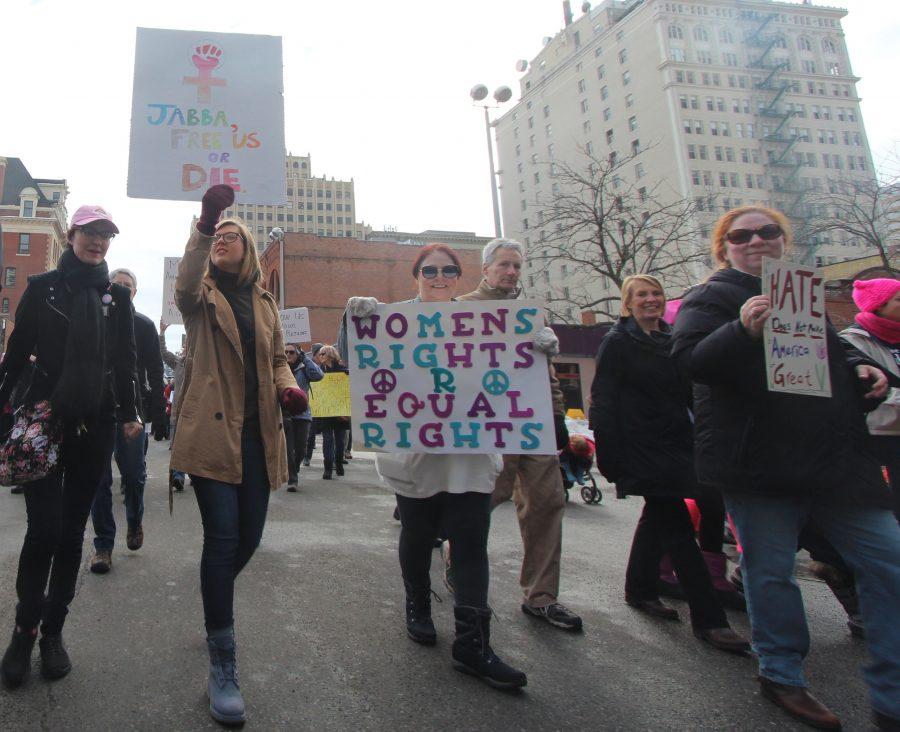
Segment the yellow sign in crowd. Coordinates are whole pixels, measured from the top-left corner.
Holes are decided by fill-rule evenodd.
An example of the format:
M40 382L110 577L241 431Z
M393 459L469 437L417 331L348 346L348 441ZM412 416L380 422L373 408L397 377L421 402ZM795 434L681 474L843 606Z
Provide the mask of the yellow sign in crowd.
M309 394L309 401L312 417L349 417L351 413L350 404L349 375L338 372L325 374L323 379L310 387Z

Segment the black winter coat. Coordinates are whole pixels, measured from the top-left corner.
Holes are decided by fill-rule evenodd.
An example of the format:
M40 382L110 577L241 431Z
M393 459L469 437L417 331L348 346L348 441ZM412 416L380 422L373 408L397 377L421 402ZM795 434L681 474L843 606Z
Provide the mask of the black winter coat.
M51 398L64 366L68 328L68 316L71 311L71 294L61 282L63 274L58 270L30 277L16 312L15 324L0 371L0 405L8 404L12 392L29 363L29 356L36 355L31 385L24 399L26 405ZM137 402L136 356L130 291L123 286L111 284L108 291L112 298L105 320L107 352L107 373L104 381L100 412L100 419L123 423L137 420Z
M132 308L133 312L137 363L137 377L141 401L140 412L145 422L159 422L165 419L165 402L163 378L163 366L158 333L152 320Z
M776 496L815 496L818 500L888 507L890 496L876 459L868 452L864 410L878 404L862 398L854 367L866 359L846 353L832 325L827 325L827 344L832 392L831 398L768 391L763 341L749 337L739 320L739 309L748 298L761 294L761 278L729 268L714 273L706 282L689 293L680 308L674 330L672 356L682 374L694 382L695 454L699 482L729 492Z
M595 376L592 385L590 415L594 433L598 467L605 477L616 485L618 495L668 496L687 497L699 494L693 463L689 385L680 379L669 355L671 344L668 324L660 321L661 331L650 336L644 333L632 317L623 317L604 338L598 352Z

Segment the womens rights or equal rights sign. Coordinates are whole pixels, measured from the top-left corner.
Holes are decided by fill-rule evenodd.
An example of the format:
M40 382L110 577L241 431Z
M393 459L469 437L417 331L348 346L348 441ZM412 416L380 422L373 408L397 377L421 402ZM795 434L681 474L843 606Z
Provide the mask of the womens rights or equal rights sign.
M767 368L768 390L773 391L831 397L831 387L827 348L824 285L824 278L814 269L784 261L763 258L762 293L770 298L772 305L772 315L765 324L763 340Z
M533 333L544 325L543 309L536 300L479 302L413 303L380 306L371 318L349 318L349 361L354 443L362 449L389 452L555 454L555 442L547 358L532 348Z

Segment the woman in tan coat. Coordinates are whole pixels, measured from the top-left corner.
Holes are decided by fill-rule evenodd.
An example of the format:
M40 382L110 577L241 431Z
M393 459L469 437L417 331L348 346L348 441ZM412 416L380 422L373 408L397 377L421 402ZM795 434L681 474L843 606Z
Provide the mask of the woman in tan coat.
M238 723L244 721L244 706L236 675L233 618L234 581L259 545L267 512L269 493L287 480L287 460L280 406L293 414L304 411L307 399L287 365L278 309L273 297L259 286L261 271L251 232L238 220L218 221L221 211L233 203L234 193L227 185L211 187L204 196L201 216L189 240L178 270L175 299L187 330L187 352L183 382L178 403L179 422L170 466L191 475L205 531L201 564L201 587L210 660L208 687L211 715L219 722Z

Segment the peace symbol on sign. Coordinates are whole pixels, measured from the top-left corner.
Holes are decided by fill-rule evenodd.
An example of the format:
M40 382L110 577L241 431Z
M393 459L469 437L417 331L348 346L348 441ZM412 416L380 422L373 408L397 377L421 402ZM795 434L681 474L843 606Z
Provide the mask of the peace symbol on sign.
M509 387L509 377L504 371L494 369L485 373L482 383L484 390L491 395L497 395L505 393Z
M395 374L391 371L387 369L379 369L372 374L371 381L372 388L378 393L386 394L392 392L396 386L397 382Z

